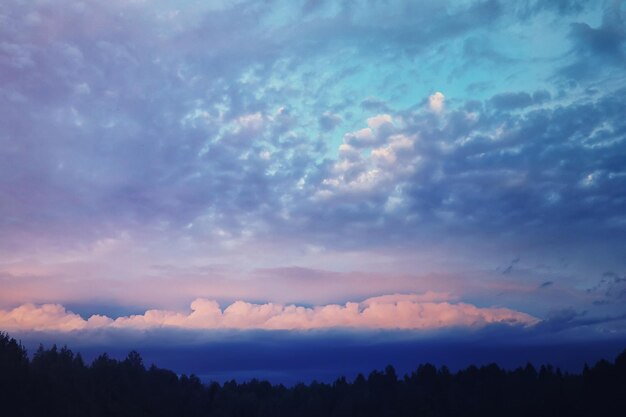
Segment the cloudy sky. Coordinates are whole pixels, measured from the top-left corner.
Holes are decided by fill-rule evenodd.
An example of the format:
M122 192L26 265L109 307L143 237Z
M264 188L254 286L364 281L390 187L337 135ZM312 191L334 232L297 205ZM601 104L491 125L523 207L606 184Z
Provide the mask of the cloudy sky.
M516 341L613 344L626 338L626 1L614 0L275 1L91 0L4 0L0 5L0 329L35 340L71 341L88 349L89 341L126 340L145 349L161 347L172 331L209 348L219 332L229 332L240 346L269 338L286 346L348 346L364 339L424 340L451 345L470 338L488 347L503 331ZM395 355L392 345L387 345L385 358Z

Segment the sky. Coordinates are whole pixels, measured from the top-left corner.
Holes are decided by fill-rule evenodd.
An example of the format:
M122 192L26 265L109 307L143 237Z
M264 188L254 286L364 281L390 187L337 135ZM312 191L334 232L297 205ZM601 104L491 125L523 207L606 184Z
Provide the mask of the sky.
M289 381L358 372L391 362L407 369L427 360L461 366L491 359L511 366L531 360L553 360L571 368L626 348L626 1L542 0L337 1L5 0L0 3L0 328L34 346L42 341L71 345L89 352L136 348L160 364L214 378L257 376ZM197 359L205 355L223 357L219 365Z

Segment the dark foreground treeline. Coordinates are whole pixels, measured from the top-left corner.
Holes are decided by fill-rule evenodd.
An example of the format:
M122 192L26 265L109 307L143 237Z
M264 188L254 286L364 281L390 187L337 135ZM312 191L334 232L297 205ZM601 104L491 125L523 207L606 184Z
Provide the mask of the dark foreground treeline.
M90 364L85 364L80 355L66 348L38 349L30 361L24 348L8 335L0 333L0 416L24 416L170 416L174 417L219 416L323 417L328 416L390 417L413 416L626 416L626 350L613 363L603 360L591 368L586 367L580 375L566 374L547 366L536 369L531 365L511 371L502 370L496 365L473 367L454 373L428 364L419 366L412 374L399 377L390 365L384 372L374 371L366 377L359 375L352 383L341 377L332 384L312 383L308 385L300 384L290 388L255 380L245 383L228 382L222 385L215 383L204 386L196 376L177 376L174 372L152 366L146 369L139 354L133 351L121 362L102 354Z

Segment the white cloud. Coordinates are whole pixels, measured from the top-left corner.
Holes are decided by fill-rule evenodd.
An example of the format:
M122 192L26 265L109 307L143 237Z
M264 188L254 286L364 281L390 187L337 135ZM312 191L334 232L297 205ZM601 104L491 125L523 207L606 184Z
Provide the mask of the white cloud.
M341 158L352 161L357 160L361 158L361 154L359 150L358 150L354 147L348 144L344 143L339 146L339 154Z
M444 110L445 98L444 94L440 92L436 92L430 96L429 97L428 103L430 110L436 113L440 113Z
M378 115L367 119L367 123L370 128L374 129L378 129L382 126L386 125L387 124L393 124L393 120L391 115L387 114L380 114Z
M602 172L598 171L594 171L586 175L579 183L582 187L587 188L593 187L597 185L600 180L601 175L602 177Z
M264 119L261 113L257 112L258 113L254 113L241 116L238 118L237 122L241 129L257 131L263 127Z
M381 162L385 164L389 164L390 165L396 162L396 157L395 153L391 147L382 147L380 148L373 149L371 155L373 159L377 162Z
M323 200L344 194L357 195L355 194L386 193L389 184L402 182L409 174L415 171L416 166L420 161L420 156L415 153L414 149L417 138L417 134L394 133L393 117L387 114L383 114L367 119L368 127L344 135L344 142L339 146L338 153L339 157L333 166L332 171L333 175L322 180L322 189L317 190L313 196L313 200ZM365 148L371 148L369 156ZM373 128L377 131L375 136Z
M197 299L191 303L191 311L187 313L156 309L148 310L144 314L125 316L114 319L100 315L93 315L87 320L57 304L46 304L42 305L26 304L8 311L0 310L0 327L7 330L36 331L69 331L108 328L147 329L166 327L209 330L214 329L243 329L298 330L332 328L397 329L428 330L453 327L479 328L494 323L529 326L538 323L537 319L527 314L505 308L481 308L471 304L454 302L450 294L429 292L423 294L393 294L370 298L360 302L348 302L344 304L332 304L309 307L271 303L257 304L237 300L222 310L215 300Z
M69 331L83 329L87 327L88 322L78 315L67 311L62 305L56 304L46 304L39 306L29 303L15 308L9 311L0 310L0 328L8 330L21 329L28 330L43 331L47 330L56 331ZM93 323L99 322L98 319L94 319Z
M371 128L367 127L354 132L347 133L344 137L344 142L350 145L357 147L367 147L373 145L376 141L376 137L375 137Z

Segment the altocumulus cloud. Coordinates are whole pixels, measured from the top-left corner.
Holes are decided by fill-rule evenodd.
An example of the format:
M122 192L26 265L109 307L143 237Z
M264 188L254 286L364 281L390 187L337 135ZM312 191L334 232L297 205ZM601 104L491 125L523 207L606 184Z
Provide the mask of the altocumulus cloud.
M328 245L361 246L402 236L403 240L419 240L428 229L476 234L491 230L492 238L510 230L528 235L529 224L540 241L547 226L610 234L624 223L622 194L614 191L624 184L624 172L612 156L624 152L622 109L624 92L617 85L595 96L564 90L560 102L547 100L555 86L520 84L518 92L490 86L480 98L463 93L460 86L417 83L403 70L404 58L419 55L425 72L432 71L427 49L465 43L466 34L492 29L506 39L511 36L505 29L520 14L581 12L584 7L547 6L548 2L512 1L511 13L496 1L458 2L393 2L335 9L327 1L312 10L302 2L284 6L289 19L278 19L278 7L257 7L253 1L202 7L170 2L113 2L109 4L61 2L54 9L46 2L23 3L10 0L0 7L0 79L3 83L0 140L0 191L10 196L10 204L0 205L2 248L68 247L126 233L145 236L146 242L155 235L231 244L237 240L280 236ZM612 56L604 71L623 63L622 11L618 6L607 7L601 28L566 25L559 46L572 51L562 66L573 65L592 56ZM354 67L372 67L371 56L391 49L399 51L373 75ZM360 76L395 80L377 84L356 97L351 86ZM533 57L522 56L496 65L503 74L515 73ZM372 103L371 93L381 90L375 111L358 103ZM451 69L465 64L463 56L452 52ZM409 88L399 101L386 92ZM336 239L343 226L355 239ZM553 67L545 79L561 73ZM328 50L330 38L338 47ZM572 222L572 212L582 221ZM422 99L426 106L413 107Z
M309 307L268 303L260 305L237 300L222 310L216 301L198 298L191 303L191 312L186 313L164 310L148 310L144 314L124 316L114 319L101 315L93 315L85 320L79 315L66 310L62 305L56 304L33 305L25 304L10 310L0 310L0 328L22 331L51 331L64 332L108 328L146 330L165 327L202 330L227 329L299 330L341 328L431 330L454 327L469 328L481 328L491 324L504 324L520 326L531 326L539 322L536 318L524 313L505 308L481 308L471 304L452 301L448 294L430 293L420 294L395 294L370 298L360 302L348 302L342 305L332 304Z

